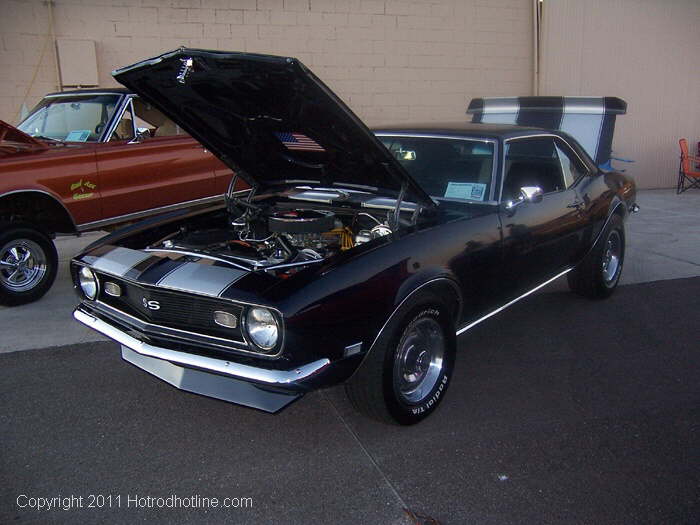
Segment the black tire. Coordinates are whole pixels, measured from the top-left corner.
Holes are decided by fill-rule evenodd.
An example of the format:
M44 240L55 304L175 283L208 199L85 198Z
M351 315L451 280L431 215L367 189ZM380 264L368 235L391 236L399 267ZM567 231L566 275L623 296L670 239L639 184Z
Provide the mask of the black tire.
M21 223L0 223L0 305L13 306L29 303L38 300L49 290L55 280L58 264L58 256L55 246L48 236L30 225Z
M404 314L386 328L360 367L346 384L346 392L353 406L364 415L386 423L409 425L420 422L435 411L444 397L451 378L454 367L456 344L455 330L448 309L444 307L437 297L430 295L421 299ZM414 374L401 373L412 366ZM440 365L436 364L439 357Z
M571 290L578 294L591 299L603 299L612 295L619 282L623 266L625 253L625 236L623 220L620 215L614 214L592 250L576 268L567 274L568 283Z

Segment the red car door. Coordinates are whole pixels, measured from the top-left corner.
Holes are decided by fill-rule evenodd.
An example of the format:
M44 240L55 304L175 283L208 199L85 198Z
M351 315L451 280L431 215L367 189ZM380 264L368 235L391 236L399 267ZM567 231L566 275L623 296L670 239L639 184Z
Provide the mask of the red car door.
M154 160L157 164L150 175L153 186L153 207L158 208L180 203L184 203L210 197L216 194L215 187L215 168L217 159L187 134L177 125L152 106L135 96L132 103L136 126L141 148L150 151Z
M214 180L214 157L195 141L155 109L133 97L124 110L107 143L102 145L97 155L97 163L100 177L104 219L139 213L149 214L161 208L215 195Z
M153 150L153 158L158 158L158 166L155 172L155 177L158 181L158 187L154 187L153 203L155 207L159 207L211 197L215 194L214 165L215 157L192 138L186 135L167 137L156 137L146 140L143 146Z

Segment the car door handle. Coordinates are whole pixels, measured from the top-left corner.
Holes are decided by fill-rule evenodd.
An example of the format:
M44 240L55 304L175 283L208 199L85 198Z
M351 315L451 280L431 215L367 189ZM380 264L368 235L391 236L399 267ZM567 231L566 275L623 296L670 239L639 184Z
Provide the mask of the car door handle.
M572 208L580 211L585 205L586 204L582 201L577 199L571 203L566 207L568 208Z

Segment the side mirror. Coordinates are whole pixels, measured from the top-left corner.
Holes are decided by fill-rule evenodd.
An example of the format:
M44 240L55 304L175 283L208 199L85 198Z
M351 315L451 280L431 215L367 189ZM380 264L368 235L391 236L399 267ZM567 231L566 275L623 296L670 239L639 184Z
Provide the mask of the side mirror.
M149 128L141 127L136 127L136 136L128 143L130 144L139 143L143 142L151 137Z
M543 191L540 187L534 186L525 186L520 188L520 195L518 199L509 201L506 203L505 207L508 212L513 213L517 207L526 202L533 203L540 203L543 199Z
M540 187L536 186L526 186L521 188L521 200L533 203L540 203L543 199L543 191Z
M138 141L142 141L147 139L151 137L151 134L149 128L143 127L138 127L137 130L137 139Z

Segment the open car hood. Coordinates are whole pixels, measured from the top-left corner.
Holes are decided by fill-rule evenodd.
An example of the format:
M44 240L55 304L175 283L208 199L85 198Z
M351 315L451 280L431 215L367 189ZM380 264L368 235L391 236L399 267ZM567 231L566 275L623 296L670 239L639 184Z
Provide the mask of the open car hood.
M405 198L430 207L434 203L362 122L332 91L299 61L293 58L243 53L181 49L114 71L113 75L118 81L157 107L216 155L253 187L260 189L280 184L318 184L325 187L366 188L392 196L398 195L403 187Z
M13 126L1 120L0 121L0 146L3 142L7 143L11 142L24 147L24 148L39 149L43 150L48 149L48 145L45 143L25 133Z

